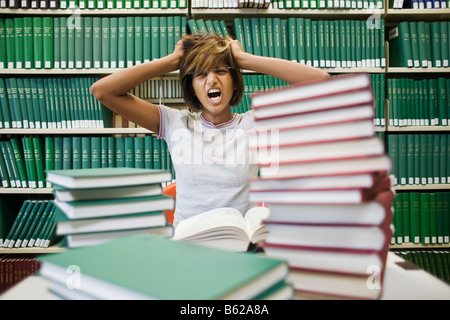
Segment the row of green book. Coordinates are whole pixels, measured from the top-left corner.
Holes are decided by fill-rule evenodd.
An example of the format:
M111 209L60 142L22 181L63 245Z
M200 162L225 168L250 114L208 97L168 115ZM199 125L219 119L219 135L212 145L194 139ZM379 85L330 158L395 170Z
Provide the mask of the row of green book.
M450 1L448 0L389 0L389 8L404 9L441 9L450 8Z
M156 17L142 16L102 17L80 16L75 19L70 17L48 17L35 16L27 17L0 18L0 34L6 34L6 37L0 37L0 68L63 68L123 68L162 57L173 51L177 40L181 35L186 33L186 17L176 16L166 16Z
M103 128L112 126L112 112L104 106L90 94L89 87L98 79L92 78L23 78L0 78L0 128L45 128Z
M165 141L152 136L145 136L121 136L117 137L105 136L76 136L64 137L58 136L50 137L31 137L13 138L0 142L2 154L0 158L0 175L3 187L32 188L52 187L45 180L45 172L49 170L98 168L113 167L126 167L174 170Z
M420 243L424 244L449 243L450 233L450 192L402 192L397 194L394 203L395 214L392 220L395 230L391 243Z
M27 277L35 273L39 270L40 265L36 257L31 256L27 255L16 255L5 255L0 257L0 294L7 290Z
M270 8L287 9L341 9L380 9L384 8L384 1L376 0L272 0Z
M7 233L0 236L3 240L3 247L8 248L44 247L45 248L50 246L55 239L55 234L56 222L55 224L56 207L53 200L25 200L16 216L12 225Z
M387 147L388 153L392 161L392 167L391 172L396 178L394 184L405 185L434 184L442 184L450 182L450 141L448 133L414 134L410 133L408 134L391 134L387 135Z
M0 8L27 9L69 9L73 10L86 9L139 9L137 8L147 9L151 8L156 9L160 8L165 9L187 8L187 0L29 0L25 1L15 0L2 0L0 3Z
M440 77L436 79L410 79L404 78L388 79L387 84L387 96L389 103L389 126L434 126L436 125L445 126L449 125L450 113L450 79Z
M447 21L423 22L425 21L413 22L409 22L405 21L400 23L389 31L388 37L389 39L389 55L390 59L389 64L393 67L420 67L424 68L429 67L449 67L449 44L448 37L450 33L450 23Z
M377 20L377 25L372 25L369 21L347 20L337 20L333 21L321 20L314 20L294 17L283 19L277 17L271 18L234 18L235 37L240 41L247 52L258 55L282 58L308 64L317 67L336 68L385 67L384 19Z
M226 25L225 20L214 20L194 19L189 19L187 22L189 29L192 34L199 32L208 33L215 33L219 35L224 37L229 35L228 29Z
M450 284L450 250L395 250L394 253L401 257L405 260L411 262L428 272L437 277Z

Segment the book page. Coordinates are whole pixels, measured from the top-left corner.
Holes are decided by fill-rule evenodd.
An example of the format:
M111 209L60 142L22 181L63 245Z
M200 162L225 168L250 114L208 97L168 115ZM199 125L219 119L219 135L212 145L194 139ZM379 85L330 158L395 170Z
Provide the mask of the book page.
M257 231L263 227L263 221L269 217L270 213L270 209L267 207L253 207L247 211L244 217L245 221L246 221L248 233L253 242L256 239L252 239L254 237Z
M174 232L173 240L181 240L194 235L205 232L208 230L224 227L232 227L246 231L247 229L242 215L237 209L225 207L227 208L220 208L211 210L191 217L180 222Z

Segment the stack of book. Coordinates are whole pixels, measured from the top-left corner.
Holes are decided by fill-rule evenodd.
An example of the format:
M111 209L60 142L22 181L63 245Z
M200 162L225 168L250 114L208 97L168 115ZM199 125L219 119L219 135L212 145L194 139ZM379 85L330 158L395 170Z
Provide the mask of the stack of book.
M182 242L146 234L138 234L98 245L75 249L69 249L64 252L41 257L40 275L49 280L51 292L64 299L157 299L180 300L253 299L290 299L293 294L292 287L285 280L288 273L287 264L281 260L249 254L230 252ZM67 270L74 271L69 274Z
M164 211L174 209L174 198L162 194L162 183L171 180L171 172L163 170L130 168L124 168L95 168L85 169L55 170L47 172L47 180L53 184L54 201L58 209L56 213L56 235L64 237L64 245L71 247L77 247L90 246L135 233L145 232L164 237L172 236L172 227L167 223Z
M326 80L255 94L252 103L256 125L256 129L250 140L251 147L255 149L257 162L260 167L260 176L250 182L250 201L256 203L263 202L271 208L270 216L265 221L269 234L264 243L264 250L268 256L287 260L290 267L290 279L298 297L343 298L375 299L380 297L387 251L391 237L391 211L387 212L382 205L373 199L379 172L388 172L391 164L381 141L375 135L373 120L373 100L369 76L364 73L345 76L339 76Z

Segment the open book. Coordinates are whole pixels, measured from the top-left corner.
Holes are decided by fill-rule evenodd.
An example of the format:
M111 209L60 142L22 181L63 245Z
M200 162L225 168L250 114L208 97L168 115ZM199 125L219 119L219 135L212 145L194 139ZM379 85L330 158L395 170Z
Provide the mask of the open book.
M174 231L173 240L179 240L231 251L246 251L250 244L255 244L264 240L268 234L266 229L262 222L269 216L270 212L269 208L265 207L255 207L248 210L244 215L234 208L225 207L212 210L205 212L184 220L180 222Z

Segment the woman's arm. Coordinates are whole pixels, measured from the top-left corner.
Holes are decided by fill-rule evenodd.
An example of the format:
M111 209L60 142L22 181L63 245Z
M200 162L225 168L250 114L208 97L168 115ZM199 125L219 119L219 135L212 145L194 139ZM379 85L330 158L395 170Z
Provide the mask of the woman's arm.
M244 51L242 46L239 41L230 39L233 54L239 67L244 70L249 70L273 76L283 80L290 84L292 84L317 80L325 79L329 78L328 73L320 69L312 67L292 61L276 58L259 56L248 53Z
M162 58L121 70L115 73L100 79L91 86L90 90L94 97L111 110L129 120L137 124L154 132L158 132L159 128L160 120L158 107L154 104L150 103L131 94L128 92L144 81L155 78L178 69L180 58L183 53L181 45L176 45L174 52Z

